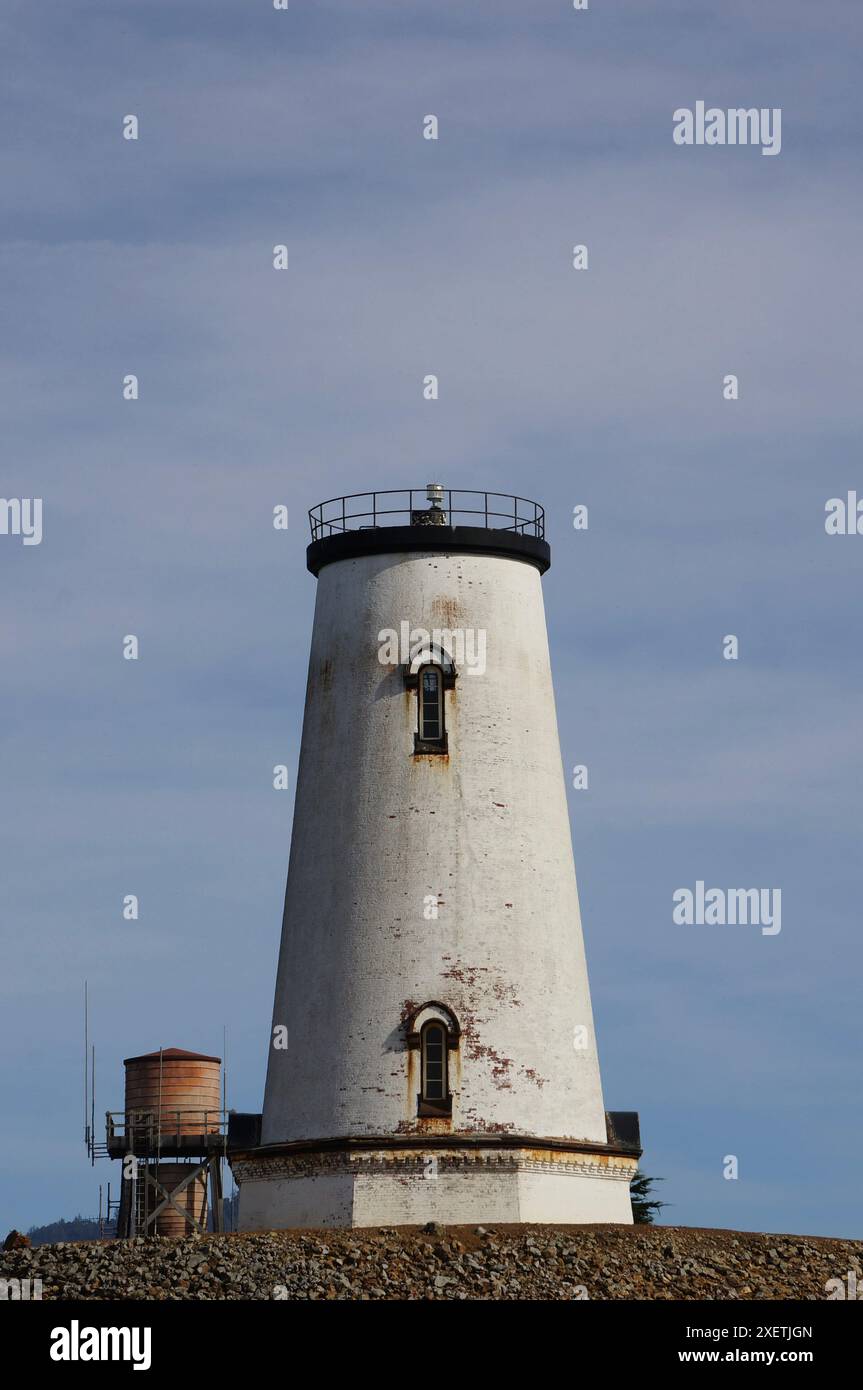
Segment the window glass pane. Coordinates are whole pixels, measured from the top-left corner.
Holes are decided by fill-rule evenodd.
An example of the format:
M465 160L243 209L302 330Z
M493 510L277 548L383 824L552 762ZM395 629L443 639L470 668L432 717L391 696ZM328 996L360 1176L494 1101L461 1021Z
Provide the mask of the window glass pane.
M427 668L423 671L420 692L419 729L421 738L432 740L440 740L443 734L442 687L440 672L433 668Z
M423 1035L423 1093L428 1100L444 1100L446 1093L446 1060L445 1049L446 1043L444 1030L438 1026L427 1027Z

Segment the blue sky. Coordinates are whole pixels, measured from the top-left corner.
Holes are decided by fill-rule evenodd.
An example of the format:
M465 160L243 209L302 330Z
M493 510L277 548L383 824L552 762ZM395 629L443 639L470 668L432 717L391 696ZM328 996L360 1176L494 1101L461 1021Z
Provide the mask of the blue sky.
M0 535L3 673L1 1230L93 1210L112 1167L89 1168L79 1139L83 977L90 978L99 1110L122 1105L122 1057L165 1045L219 1053L228 1028L230 1105L260 1109L292 806L270 781L274 763L296 764L315 583L304 567L307 507L343 492L441 482L536 496L546 507L554 563L544 582L565 767L589 765L590 791L569 793L606 1105L640 1110L647 1172L663 1176L670 1222L859 1237L861 884L860 597L863 538L825 536L824 502L863 484L860 462L860 5L854 2L593 0L584 14L557 3L303 3L278 14L266 0L149 0L145 3L9 3L0 19L3 221L0 268L4 496L44 498L43 544ZM671 113L700 99L715 105L782 108L782 151L675 146ZM783 931L674 926L671 894L700 878L717 887L780 887ZM589 245L590 271L571 270L572 244ZM272 245L290 245L290 271L272 270ZM140 921L122 921L125 893L140 895ZM139 635L141 660L122 660L123 634ZM425 373L440 374L440 400L422 400ZM722 400L722 376L739 375L740 400ZM575 503L590 506L589 531L571 529ZM740 660L721 659L724 634L739 635ZM140 400L121 399L125 374L139 375ZM139 115L139 141L121 139L125 114ZM269 523L277 503L291 509L287 534ZM422 140L422 118L438 115L440 140ZM740 1179L723 1180L724 1155L738 1155Z

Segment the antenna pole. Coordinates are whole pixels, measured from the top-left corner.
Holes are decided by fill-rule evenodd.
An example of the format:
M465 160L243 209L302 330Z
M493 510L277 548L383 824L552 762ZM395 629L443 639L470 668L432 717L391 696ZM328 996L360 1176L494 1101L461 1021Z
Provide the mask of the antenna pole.
M90 1146L89 1117L88 1075L89 1043L88 1016L88 983L85 978L84 987L84 1122L84 1135L85 1145L89 1151Z
M222 1155L217 1160L219 1171L218 1198L221 1208L219 1213L221 1230L225 1231L224 1212L224 1202L222 1180L222 1163L227 1157L228 1118L227 1109L227 1026L223 1023L223 1057L222 1080L222 1104L224 1131Z
M161 1141L162 1119L162 1094L163 1072L163 1058L164 1048L160 1045L159 1054L159 1082L158 1101L157 1132L156 1142L157 1144L157 1170L159 1170L161 1165ZM178 1115L177 1128L179 1137L179 1117Z

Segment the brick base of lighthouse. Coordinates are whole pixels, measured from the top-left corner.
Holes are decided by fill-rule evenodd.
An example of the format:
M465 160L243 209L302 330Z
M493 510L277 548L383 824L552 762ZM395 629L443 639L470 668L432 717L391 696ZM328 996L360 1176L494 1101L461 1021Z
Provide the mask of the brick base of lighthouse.
M461 1147L457 1142L444 1146L372 1147L369 1140L361 1147L292 1150L287 1145L232 1155L231 1165L240 1189L239 1227L246 1231L293 1228L413 1225L434 1221L450 1225L478 1223L633 1223L629 1187L637 1166L637 1157L594 1145L534 1146L528 1138L520 1144Z

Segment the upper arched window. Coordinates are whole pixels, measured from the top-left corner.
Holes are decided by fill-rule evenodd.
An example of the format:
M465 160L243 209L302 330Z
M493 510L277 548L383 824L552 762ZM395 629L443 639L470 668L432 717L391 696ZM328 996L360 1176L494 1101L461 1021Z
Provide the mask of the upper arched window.
M426 741L438 740L444 731L443 726L443 688L441 671L438 667L429 665L422 669L420 682L419 736Z
M428 664L419 669L417 687L418 720L415 751L426 752L446 752L447 743L445 721L444 682L443 671L438 665Z
M425 633L426 640L420 641L412 652L410 662L402 667L405 686L416 694L417 716L414 738L414 753L448 755L448 736L446 724L446 692L454 690L457 673L451 655L441 642L430 640Z

